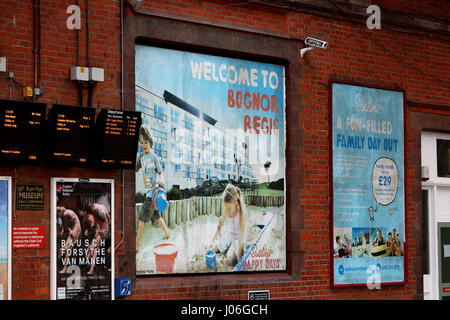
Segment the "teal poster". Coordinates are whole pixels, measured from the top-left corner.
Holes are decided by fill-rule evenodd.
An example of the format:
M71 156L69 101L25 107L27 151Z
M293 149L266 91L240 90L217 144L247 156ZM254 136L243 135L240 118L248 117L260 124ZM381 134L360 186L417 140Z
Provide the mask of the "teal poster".
M403 92L333 82L331 87L332 119L332 214L333 286L352 285L366 285L370 288L378 287L383 284L404 283L405 206L404 177L404 137Z

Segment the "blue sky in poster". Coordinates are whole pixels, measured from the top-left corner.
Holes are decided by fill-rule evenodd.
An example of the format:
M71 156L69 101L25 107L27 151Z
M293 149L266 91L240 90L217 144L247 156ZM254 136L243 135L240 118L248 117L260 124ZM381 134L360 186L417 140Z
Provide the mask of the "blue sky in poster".
M136 45L136 84L161 97L165 89L218 120L222 128L234 128L238 126L243 128L243 119L245 114L252 115L268 116L269 112L248 110L243 107L240 109L228 107L228 89L232 89L236 93L239 89L243 94L245 91L276 96L279 112L270 116L279 118L280 132L284 129L284 67L278 65L228 58L153 47ZM223 83L220 78L225 78L229 66L234 66L238 74L241 68L246 69L249 75L249 82L246 81L239 85L239 78L234 85L229 81ZM211 64L210 80L205 80L204 71L205 62ZM197 72L193 78L193 69L199 71L200 63L202 67L202 75L200 80ZM229 74L232 81L235 77L234 68ZM251 72L253 68L255 77L252 86L251 79ZM226 65L227 70L219 70L222 65Z
M8 182L6 181L0 180L0 262L3 262L7 260L8 252L7 253L8 235Z
M404 144L403 93L399 91L392 91L337 83L333 83L332 100L333 207L333 228L369 228L373 231L378 228L384 232L383 237L387 239L387 233L395 229L404 244ZM396 282L403 281L403 257L381 257L359 258L354 257L344 261L335 258L335 283L340 284L364 282L367 277L367 266L380 263L382 267L382 277L384 282ZM349 271L344 274L342 268Z
M244 116L250 116L252 128L254 116L266 117L268 121L277 119L277 123L279 130L279 157L284 160L284 97L285 93L284 84L284 66L223 57L186 52L161 48L136 45L136 66L135 70L136 84L162 98L165 89L217 120L217 126L223 129L237 129L244 130ZM244 107L244 100L241 108L229 107L228 102L236 100L237 91L241 91L243 97L248 91L247 104L252 101L253 93L260 95L262 104L267 105L270 99L270 107L269 111L248 109ZM239 85L241 69L249 75ZM272 103L276 98L276 111L272 113ZM233 90L233 98L229 100L229 89ZM267 95L268 99L262 99L262 95ZM205 75L205 65L208 71ZM227 73L229 69L229 79Z

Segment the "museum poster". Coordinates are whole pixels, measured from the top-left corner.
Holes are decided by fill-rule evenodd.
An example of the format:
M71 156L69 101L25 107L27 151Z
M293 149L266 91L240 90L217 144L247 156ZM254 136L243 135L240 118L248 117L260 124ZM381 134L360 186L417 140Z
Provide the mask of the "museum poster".
M378 285L404 282L405 221L404 132L404 101L403 92L332 82L331 87L332 117L331 122L332 130L332 237L333 285L366 285L372 288Z
M285 66L279 65L156 47L136 45L135 86L136 110L142 113L143 124L140 130L136 168L136 275L141 276L160 274L273 271L286 269L285 200Z
M114 289L113 285L114 275L114 217L113 180L79 179L61 179L53 178L52 183L51 238L52 243L51 278L51 298L58 300L108 300L113 299Z
M11 224L11 177L0 177L0 300L6 300L11 299L11 240L10 236Z

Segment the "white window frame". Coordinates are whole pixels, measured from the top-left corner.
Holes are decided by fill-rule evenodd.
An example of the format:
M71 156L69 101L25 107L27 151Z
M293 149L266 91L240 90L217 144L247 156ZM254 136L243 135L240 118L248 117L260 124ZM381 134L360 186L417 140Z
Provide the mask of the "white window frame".
M429 264L430 274L424 274L423 284L425 300L439 300L439 276L438 253L438 223L445 222L450 222L450 207L447 213L439 210L438 203L443 200L438 195L450 189L450 178L440 177L437 176L437 152L436 148L438 139L445 140L450 140L450 134L423 131L421 135L421 167L427 166L429 170L429 179L422 182L422 190L428 190L428 210Z

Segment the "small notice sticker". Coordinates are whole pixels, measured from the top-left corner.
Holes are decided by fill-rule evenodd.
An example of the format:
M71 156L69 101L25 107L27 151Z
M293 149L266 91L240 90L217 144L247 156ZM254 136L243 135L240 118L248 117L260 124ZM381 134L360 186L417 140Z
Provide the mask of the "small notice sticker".
M270 300L270 291L268 290L262 290L260 291L248 291L248 299L251 300Z
M45 249L46 242L45 239L45 226L12 226L12 249Z

